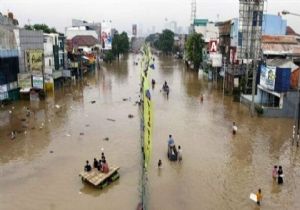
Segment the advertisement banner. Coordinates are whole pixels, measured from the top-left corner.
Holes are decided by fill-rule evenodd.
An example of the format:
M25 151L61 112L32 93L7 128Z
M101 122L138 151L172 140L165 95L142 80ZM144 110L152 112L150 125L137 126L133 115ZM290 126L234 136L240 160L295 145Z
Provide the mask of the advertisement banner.
M19 73L18 76L18 87L22 89L31 88L32 86L31 74L29 73Z
M213 53L215 54L210 54L210 56L212 63L212 67L222 67L222 54L217 54Z
M275 86L276 74L276 67L267 66L263 66L262 64L261 68L260 79L260 84L261 86L270 90L274 90Z
M34 88L43 89L44 85L43 87L43 76L41 75L33 75L32 78L33 86Z
M8 90L8 88L6 84L4 85L0 85L0 93L6 93Z
M111 23L109 22L103 22L101 26L102 28L101 37L101 41L102 49L105 50L111 50L112 48L112 40L111 27Z
M26 51L27 69L29 71L33 71L42 72L43 70L43 50L30 50Z
M238 63L237 54L237 48L235 47L230 47L230 64L237 64Z
M217 50L218 46L217 48L218 44L217 40L211 40L209 43L209 51L210 53L215 52L217 52L218 48Z

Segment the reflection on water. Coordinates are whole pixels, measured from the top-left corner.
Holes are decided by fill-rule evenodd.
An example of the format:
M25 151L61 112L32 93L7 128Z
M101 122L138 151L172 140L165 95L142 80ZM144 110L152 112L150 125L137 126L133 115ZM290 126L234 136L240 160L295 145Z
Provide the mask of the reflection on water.
M135 209L139 201L140 179L140 164L141 158L139 138L140 137L137 100L139 93L139 68L133 64L138 60L138 55L130 55L112 64L104 64L101 69L90 73L81 81L75 84L71 81L47 98L46 102L32 103L24 101L16 102L0 109L0 197L1 209L86 209L88 205L90 209ZM170 57L155 58L155 69L150 74L156 81L156 87L151 91L154 102L154 125L152 165L148 173L148 201L149 209L257 209L256 205L249 200L249 194L262 187L264 197L262 209L300 209L300 203L297 198L300 172L299 152L291 146L290 138L292 125L292 119L264 119L250 116L248 108L238 103L233 102L231 97L223 96L221 90L215 90L216 86L192 71L186 69L183 63ZM82 183L78 175L84 164L85 160L100 156L103 147L109 164L120 166L120 179L104 190L99 190ZM167 138L169 134L173 135L177 145L181 145L183 152L183 163L169 162L167 158ZM282 165L285 175L285 182L283 186L279 186L271 180L272 165ZM171 88L168 101L160 90L165 79ZM232 136L231 127L234 120L238 126L237 136ZM17 139L10 140L10 130L18 130ZM31 117L26 117L25 107L29 106L32 111ZM163 163L163 169L157 169L157 163L160 158ZM200 102L201 93L204 97L204 102ZM135 118L127 118L130 113Z

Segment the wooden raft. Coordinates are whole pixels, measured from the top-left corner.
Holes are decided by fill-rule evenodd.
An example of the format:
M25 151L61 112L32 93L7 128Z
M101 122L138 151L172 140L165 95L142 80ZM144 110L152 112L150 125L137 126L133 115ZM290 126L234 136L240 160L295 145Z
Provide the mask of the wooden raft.
M95 186L99 186L100 184L104 182L119 170L120 167L116 167L112 166L113 167L109 167L109 172L107 173L103 173L99 171L97 170L99 169L94 168L89 172L84 171L79 174L79 176L81 176L83 180L88 182Z

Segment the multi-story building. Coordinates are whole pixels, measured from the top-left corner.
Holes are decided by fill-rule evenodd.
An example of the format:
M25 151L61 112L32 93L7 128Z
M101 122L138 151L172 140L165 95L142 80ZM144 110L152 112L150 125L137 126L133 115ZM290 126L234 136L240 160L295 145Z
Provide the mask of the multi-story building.
M14 29L18 27L17 26L18 21L13 18L13 14L9 12L8 16L3 16L0 12L0 32L1 36L0 41L0 101L7 99L8 100L14 100L18 99L18 93L17 76L19 72L18 49L14 33Z

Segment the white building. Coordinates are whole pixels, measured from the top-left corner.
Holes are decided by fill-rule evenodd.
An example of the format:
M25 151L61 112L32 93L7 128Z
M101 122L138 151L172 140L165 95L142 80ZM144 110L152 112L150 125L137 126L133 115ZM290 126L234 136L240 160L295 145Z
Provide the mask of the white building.
M194 24L194 29L196 33L204 35L203 36L203 38L205 41L207 43L213 40L218 40L219 36L219 29L216 25L215 27L215 23L211 22L210 22L206 19L195 19Z
M44 60L45 70L44 70L46 74L48 74L52 75L52 74L55 69L55 64L54 57L53 46L58 44L58 34L50 33L52 34L44 34Z
M95 39L100 40L99 37L98 33L94 30L87 30L87 26L80 26L78 27L70 27L66 28L66 32L65 35L67 40L70 40L74 38L74 37L79 35L80 36L93 36Z

